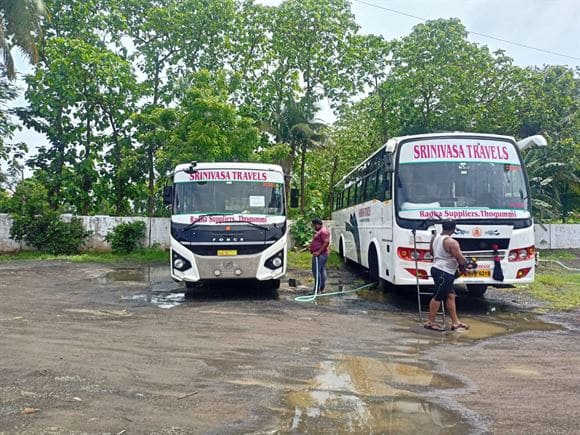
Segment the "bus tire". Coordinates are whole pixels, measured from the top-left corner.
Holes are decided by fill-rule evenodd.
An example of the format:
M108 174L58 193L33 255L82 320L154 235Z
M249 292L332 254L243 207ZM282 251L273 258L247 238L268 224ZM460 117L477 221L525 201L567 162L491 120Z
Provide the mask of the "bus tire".
M485 284L467 284L468 295L474 297L479 297L483 296L487 289L487 285Z
M390 282L384 279L380 278L379 279L379 289L384 292L392 292L395 290L395 286Z
M375 246L371 245L369 252L368 258L368 262L369 278L373 281L379 281L379 274L378 257Z

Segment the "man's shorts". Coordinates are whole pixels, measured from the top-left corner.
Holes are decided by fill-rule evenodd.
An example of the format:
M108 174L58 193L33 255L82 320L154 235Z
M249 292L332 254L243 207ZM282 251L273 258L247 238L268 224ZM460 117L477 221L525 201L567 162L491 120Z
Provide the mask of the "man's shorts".
M454 288L453 284L455 279L455 275L445 272L437 268L433 267L431 269L431 275L433 279L435 287L435 291L434 296L435 300L440 301L446 300L449 294L454 294Z

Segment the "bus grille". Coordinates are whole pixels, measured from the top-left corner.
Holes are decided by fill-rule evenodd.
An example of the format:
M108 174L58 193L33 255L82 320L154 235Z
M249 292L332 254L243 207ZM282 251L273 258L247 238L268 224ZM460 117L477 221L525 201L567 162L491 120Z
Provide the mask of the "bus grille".
M479 261L494 261L495 258L494 251L463 251L464 258L465 257L474 257ZM506 252L507 251L498 251L498 254L500 258L500 260L503 260L505 256Z
M481 239L465 238L454 237L454 239L458 241L463 252L482 251L489 251L493 252L493 245L497 245L498 250L507 250L509 246L509 239Z
M186 246L190 251L197 255L204 256L217 256L217 250L236 250L238 255L251 255L259 253L263 251L271 245L267 244L262 245L195 245L190 245Z

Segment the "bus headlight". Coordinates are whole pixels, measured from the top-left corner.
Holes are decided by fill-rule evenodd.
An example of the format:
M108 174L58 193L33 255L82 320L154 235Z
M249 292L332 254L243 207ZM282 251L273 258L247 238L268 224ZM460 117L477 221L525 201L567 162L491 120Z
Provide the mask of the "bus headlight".
M267 260L266 259L265 266L268 268L273 270L282 267L283 265L284 259L283 261L284 251L280 251Z
M180 258L176 258L173 264L175 268L181 270L185 266L185 262L184 260Z
M172 260L173 258L172 264L173 268L179 271L184 271L190 268L191 268L191 263L187 260L182 257L178 254L176 252L172 251Z

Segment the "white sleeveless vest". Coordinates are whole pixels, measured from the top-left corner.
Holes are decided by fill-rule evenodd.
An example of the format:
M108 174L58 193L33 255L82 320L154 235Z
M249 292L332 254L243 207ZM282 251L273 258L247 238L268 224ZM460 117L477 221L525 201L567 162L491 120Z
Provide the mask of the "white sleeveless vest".
M446 235L438 234L433 241L433 254L434 258L433 262L433 266L440 270L444 271L450 274L455 274L458 267L458 263L454 257L450 253L444 249L443 245L443 241L452 236Z

